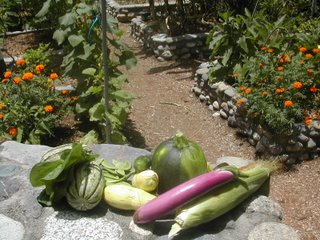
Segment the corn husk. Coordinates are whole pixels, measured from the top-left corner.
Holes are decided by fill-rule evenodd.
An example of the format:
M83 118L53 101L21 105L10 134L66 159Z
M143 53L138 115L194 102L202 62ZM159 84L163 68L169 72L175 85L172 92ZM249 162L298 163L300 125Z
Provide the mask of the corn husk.
M183 230L191 228L210 221L224 214L238 205L259 189L277 167L275 164L268 162L257 162L241 170L241 175L244 177L240 177L214 190L203 196L196 199L182 208L176 216L175 221L169 233L169 238L176 235Z

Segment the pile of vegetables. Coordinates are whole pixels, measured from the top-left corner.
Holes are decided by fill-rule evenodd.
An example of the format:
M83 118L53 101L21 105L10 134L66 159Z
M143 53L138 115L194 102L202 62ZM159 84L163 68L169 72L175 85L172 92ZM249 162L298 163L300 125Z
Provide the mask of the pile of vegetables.
M38 198L40 203L46 206L51 206L65 199L72 208L82 211L89 210L97 206L102 200L111 208L133 211L133 221L137 224L148 224L165 217L174 218L174 223L169 233L169 237L173 236L182 231L213 220L237 206L263 185L277 168L275 163L264 161L256 162L243 168L239 168L230 165L224 164L211 169L200 146L186 138L182 133L178 132L175 136L161 143L150 156L139 156L134 162L114 160L110 161L100 158L89 150L87 146L79 144L69 144L54 148L43 155L42 160L31 169L30 176L30 181L33 186L46 186Z

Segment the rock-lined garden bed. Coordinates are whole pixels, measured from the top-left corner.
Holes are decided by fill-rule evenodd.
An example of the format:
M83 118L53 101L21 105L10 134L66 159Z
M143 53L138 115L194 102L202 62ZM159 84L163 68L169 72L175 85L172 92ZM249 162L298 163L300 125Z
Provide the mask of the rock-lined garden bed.
M187 59L193 57L207 58L210 54L209 48L206 43L208 33L204 33L186 34L178 36L171 37L164 33L157 33L153 28L148 25L148 23L143 21L142 17L139 16L131 20L131 35L137 39L143 46L152 50L159 60L166 60Z
M128 23L133 18L139 15L149 16L150 8L148 3L140 4L129 4L123 5L114 0L106 0L107 2L107 12L113 16L118 19L119 22L123 22ZM156 11L163 11L165 5L158 2L155 2L155 5ZM169 6L175 4L175 2L169 2Z
M266 155L279 156L289 164L295 163L298 161L313 159L319 156L320 150L320 121L313 121L311 125L306 125L303 123L297 123L295 129L289 135L273 134L260 124L252 122L247 118L246 109L242 106L236 105L236 100L238 97L236 89L224 82L221 82L210 84L208 80L208 75L210 64L208 63L202 63L199 67L195 75L195 82L192 91L199 97L200 101L205 102L210 110L214 112L213 115L227 120L230 127L237 128L237 132L242 136L246 137L249 143L255 147L258 154Z

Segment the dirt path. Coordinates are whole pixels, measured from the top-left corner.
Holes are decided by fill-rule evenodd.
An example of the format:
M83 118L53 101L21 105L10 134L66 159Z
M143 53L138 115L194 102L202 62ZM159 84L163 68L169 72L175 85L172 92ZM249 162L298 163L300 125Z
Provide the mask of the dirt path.
M138 65L127 72L129 81L125 88L138 96L133 102L126 131L130 141L133 146L152 150L162 141L172 136L179 130L202 147L204 151L208 161L214 162L218 158L222 156L230 156L255 159L254 148L243 139L237 137L235 130L227 126L227 122L218 117L212 117L212 112L193 95L190 90L194 82L193 78L195 69L201 63L193 60L178 62L159 62L152 53L142 48L130 35L129 25L120 25L125 32L124 40L132 49L138 59ZM313 240L320 239L320 196L319 192L320 186L320 158L297 165L293 171L278 173L271 178L271 189L270 196L281 204L284 212L283 222L291 226L297 230L303 240Z

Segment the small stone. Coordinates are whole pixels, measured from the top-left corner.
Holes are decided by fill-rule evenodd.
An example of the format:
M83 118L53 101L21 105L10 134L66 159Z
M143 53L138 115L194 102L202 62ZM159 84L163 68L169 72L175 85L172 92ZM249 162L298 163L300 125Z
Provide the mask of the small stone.
M249 233L248 240L300 240L299 236L293 228L281 223L273 222L265 222L258 225Z
M288 158L285 162L285 164L290 165L292 165L296 163L296 159L294 158Z
M305 135L301 133L300 135L299 133L298 140L303 143L307 143L309 139L310 138Z
M160 45L156 48L160 51L163 51L164 50L164 46L162 45Z
M237 126L237 122L235 116L229 116L228 119L228 126L236 128Z
M210 111L214 111L214 109L211 103L208 107L208 108Z
M280 155L283 151L283 147L280 145L276 144L272 144L270 145L269 146L269 152L273 155Z
M212 107L216 110L219 110L220 108L218 101L214 101L212 105L214 106Z
M194 87L193 90L193 91L197 97L198 96L201 94L201 89L198 87Z
M312 130L314 131L312 131L309 133L310 137L315 138L319 138L320 136L320 132L316 131Z
M202 80L207 81L209 78L208 74L204 74L201 76Z
M250 145L255 146L256 145L256 141L254 139L250 138L249 137L248 141Z
M161 57L163 57L165 59L169 59L173 56L171 52L168 50L164 51L161 55Z
M256 132L254 132L252 136L255 141L259 141L261 139L260 135Z
M164 58L159 56L158 58L157 56L157 60L161 62L164 62L166 60Z
M229 115L233 115L232 116L234 115L234 110L232 109L229 110Z
M226 89L224 93L225 94L227 99L231 99L235 96L237 92L236 91L233 87L230 87Z
M220 111L220 115L223 119L227 119L228 117L227 113L222 109Z
M296 144L289 145L286 147L286 151L291 152L297 152L301 150L302 148L303 150L303 144L299 142L294 143Z
M229 108L227 103L226 102L222 102L224 103L221 103L221 107L225 112L229 112Z
M200 95L199 97L200 101L205 101L206 99L205 95L201 94Z
M220 112L216 112L211 115L214 117L219 117L220 116Z
M186 45L186 47L191 48L195 47L196 45L196 43L194 42L187 42Z
M310 149L316 148L317 146L316 142L311 138L310 138L307 144L307 148Z

